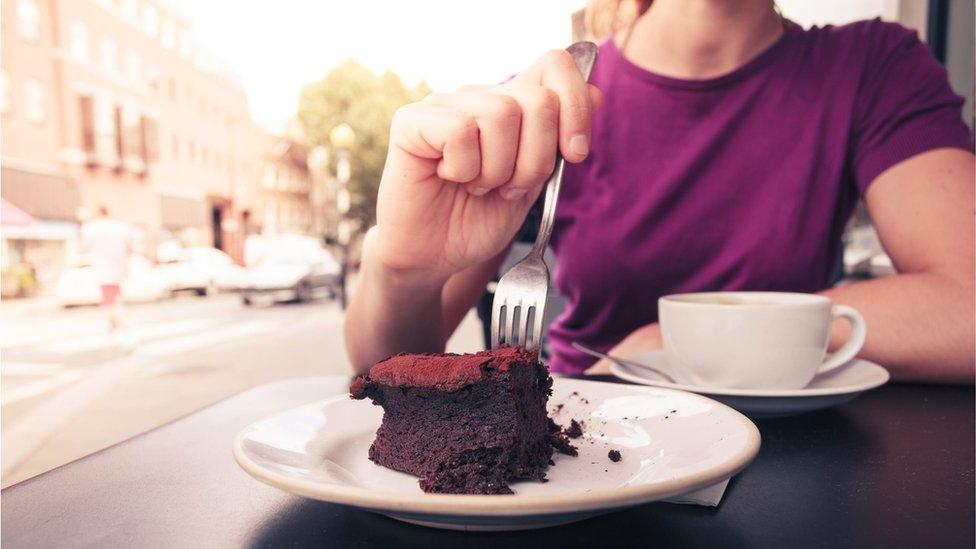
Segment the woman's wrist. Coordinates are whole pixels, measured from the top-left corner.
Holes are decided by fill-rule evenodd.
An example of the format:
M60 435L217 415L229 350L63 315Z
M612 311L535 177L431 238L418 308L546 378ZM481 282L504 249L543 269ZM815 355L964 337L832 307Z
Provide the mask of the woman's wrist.
M376 226L367 232L363 242L362 260L364 272L371 278L384 286L397 291L417 292L419 296L434 293L439 294L450 277L450 273L441 273L432 268L403 267L399 262L392 261L382 253L383 247L379 240L381 236Z

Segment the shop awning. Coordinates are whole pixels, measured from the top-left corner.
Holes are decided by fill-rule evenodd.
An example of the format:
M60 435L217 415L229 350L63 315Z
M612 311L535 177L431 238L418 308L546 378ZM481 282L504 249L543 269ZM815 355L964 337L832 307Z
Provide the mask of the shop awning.
M5 227L22 227L32 225L35 221L33 217L5 199L0 198L0 223Z
M67 221L75 221L77 210L81 203L78 183L69 177L50 173L43 173L24 170L3 165L0 169L0 179L2 183L0 194L3 198L38 220Z
M204 229L211 223L209 202L208 201L176 196L160 195L160 217L162 225L169 229L179 229L189 227Z

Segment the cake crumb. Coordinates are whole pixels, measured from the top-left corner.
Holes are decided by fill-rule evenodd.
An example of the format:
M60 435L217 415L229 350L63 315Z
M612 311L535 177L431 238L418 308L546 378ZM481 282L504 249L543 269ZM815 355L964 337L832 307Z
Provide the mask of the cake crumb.
M573 391L570 395L570 396L574 396L578 398L581 402L585 404L589 404L589 400L584 397L577 392L578 391Z
M557 404L554 408L554 413L557 414L561 412L564 406L563 402L559 404Z
M582 422L578 422L574 419L571 419L570 427L564 430L565 433L569 438L574 439L581 437L583 434Z
M550 418L548 419L548 428L550 435L550 443L555 450L566 455L573 456L578 456L578 448L574 445L570 443L569 438L566 434L565 430Z
M613 449L609 451L608 456L609 459L614 462L619 462L622 458L621 453L617 450Z

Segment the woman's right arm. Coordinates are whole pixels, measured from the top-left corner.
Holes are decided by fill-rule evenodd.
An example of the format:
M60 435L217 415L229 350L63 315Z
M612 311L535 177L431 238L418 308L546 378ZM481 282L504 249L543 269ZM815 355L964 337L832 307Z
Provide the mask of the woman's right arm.
M393 120L388 156L379 188L376 223L364 240L360 280L347 312L345 330L347 348L354 370L362 372L379 359L400 352L442 352L446 341L494 273L554 165L557 147L568 162L581 162L588 153L591 112L599 101L599 92L584 81L568 53L553 50L508 83L491 87L469 88L450 94L438 94L398 110Z

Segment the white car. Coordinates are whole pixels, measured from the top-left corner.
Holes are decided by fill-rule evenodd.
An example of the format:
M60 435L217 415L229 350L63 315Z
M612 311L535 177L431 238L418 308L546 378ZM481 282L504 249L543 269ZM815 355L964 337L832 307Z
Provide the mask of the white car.
M238 289L244 304L250 305L256 296L270 296L273 301L308 301L323 293L334 298L337 294L341 268L329 252L318 244L311 245L307 242L294 242L267 249L251 268L247 269L243 282Z
M174 259L160 264L160 269L166 278L170 292L187 291L192 291L201 296L214 293L218 290L235 290L241 283L244 276L243 269L234 263L230 256L218 249L205 247L194 247L180 250Z
M147 258L137 255L128 257L126 276L121 285L121 297L124 302L148 302L160 300L170 294L164 277ZM66 307L89 305L98 305L101 301L101 291L97 273L93 266L83 263L63 272L58 282L57 297L61 306Z

